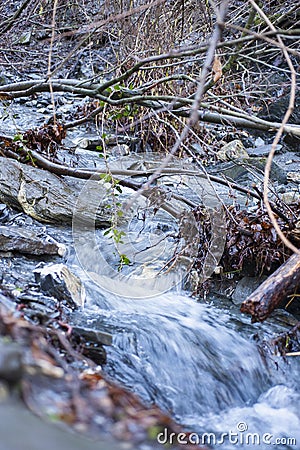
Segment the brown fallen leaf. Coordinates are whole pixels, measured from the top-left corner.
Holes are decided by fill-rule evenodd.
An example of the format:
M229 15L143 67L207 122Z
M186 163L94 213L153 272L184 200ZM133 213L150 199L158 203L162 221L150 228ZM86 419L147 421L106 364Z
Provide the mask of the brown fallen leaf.
M214 59L213 68L212 66L212 71L214 74L214 79L213 77L214 82L216 82L221 78L223 74L222 69L222 65L219 57L216 55Z

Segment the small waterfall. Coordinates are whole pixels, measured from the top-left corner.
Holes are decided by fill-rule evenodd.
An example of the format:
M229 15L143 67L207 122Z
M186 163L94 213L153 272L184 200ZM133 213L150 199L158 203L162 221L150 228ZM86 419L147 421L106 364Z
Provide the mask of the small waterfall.
M221 442L222 433L239 432L239 445L227 441L225 448L254 448L242 441L248 428L251 439L258 439L253 434L258 433L260 441L258 448L270 448L270 443L263 442L263 435L267 433L272 434L274 439L297 438L300 443L300 431L299 393L297 393L297 362L291 373L291 367L284 373L285 363L281 361L282 366L277 370L274 362L262 357L252 336L254 330L248 319L230 310L219 309L214 306L201 304L184 295L170 293L152 297L145 291L145 299L130 299L127 295L123 298L110 293L105 293L94 285L90 287L90 301L86 313L89 318L89 325L95 327L105 325L114 335L113 347L107 349L108 357L106 372L132 390L147 402L154 402L194 433L213 433L216 449ZM299 448L293 444L289 447L286 442L281 448ZM256 325L270 332L269 325ZM239 430L240 423L247 429Z

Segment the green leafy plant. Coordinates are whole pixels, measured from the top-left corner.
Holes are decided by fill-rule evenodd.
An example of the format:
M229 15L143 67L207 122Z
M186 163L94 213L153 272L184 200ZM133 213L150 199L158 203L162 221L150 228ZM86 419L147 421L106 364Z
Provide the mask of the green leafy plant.
M18 134L15 134L13 138L13 142L20 142L25 143L28 141L24 140L24 136L20 133L16 133Z
M27 148L26 147L27 142L28 142L24 137L22 133L16 133L13 138L13 142L18 146L18 150L24 157L24 153L25 155L24 162L29 162L33 165L35 165L35 159L32 155L31 151Z
M116 254L119 258L118 271L121 271L124 266L131 263L130 259L118 249L118 245L124 243L123 238L126 234L125 232L118 229L118 220L123 217L122 204L118 199L119 195L122 194L122 189L120 185L119 186L120 181L114 178L110 172L105 174L101 174L100 177L101 181L105 184L108 194L111 199L111 203L106 204L106 208L107 208L112 210L111 225L104 233L104 236L106 236L114 241L116 245Z

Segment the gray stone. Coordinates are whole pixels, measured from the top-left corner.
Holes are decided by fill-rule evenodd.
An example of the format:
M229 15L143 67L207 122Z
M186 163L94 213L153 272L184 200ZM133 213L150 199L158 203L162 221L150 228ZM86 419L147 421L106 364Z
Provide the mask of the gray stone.
M265 141L260 137L256 138L254 143L255 147L260 147L265 145Z
M110 149L109 154L115 157L120 156L125 156L130 154L130 149L129 145L125 144L121 144L114 146Z
M287 176L288 181L291 181L295 183L300 184L300 170L298 171L289 172L288 171Z
M86 296L85 289L79 278L70 271L68 267L62 264L52 264L39 268L35 269L34 273L36 281L40 286L42 291L46 294L54 297L61 301L66 301L73 308L84 306Z
M17 42L18 44L25 45L29 45L31 41L32 35L32 30L23 33L19 38Z
M196 143L192 143L191 146L193 151L200 156L205 156L206 154L206 153L203 148L199 143L195 142Z
M112 344L112 335L109 333L92 329L90 328L79 326L72 326L72 333L76 336L83 338L86 341L92 343L101 344L109 346Z
M300 193L296 191L287 191L279 195L280 198L285 204L290 205L300 203Z
M9 211L6 204L0 203L0 222L3 223L7 221L9 217Z
M272 144L268 144L270 145L262 145L252 148L247 148L247 152L250 156L259 157L268 156L271 150L272 146ZM275 153L279 152L281 150L282 146L283 145L277 144L279 145L276 145Z
M286 84L284 94L277 98L271 103L266 106L258 115L258 117L262 117L263 119L268 120L272 122L276 122L281 123L285 113L289 107L290 97L290 92L289 88L286 88L287 84L286 83L286 77L281 82ZM295 124L299 124L300 120L300 95L299 88L296 92L295 105L292 115L289 119L289 123ZM278 90L280 89L278 81Z
M98 147L100 146L102 148L104 142L108 146L115 146L126 145L128 146L128 150L139 143L139 138L123 135L108 135L103 139L98 136L87 136L74 139L74 142L77 146L88 150L99 151Z
M57 255L64 256L66 249L64 245L57 242L51 237L47 235L38 235L32 230L22 228L24 227L12 226L0 226L0 252L8 252L12 251L24 254L39 255Z
M8 77L4 73L0 72L0 87L1 85L5 85L9 84L10 81Z
M234 140L231 142L226 144L222 147L220 151L217 152L217 158L222 161L228 161L238 159L246 159L250 157L244 147L243 143L239 140Z
M75 179L71 177L60 177L47 171L30 166L5 157L0 157L0 201L22 210L31 217L42 222L71 224L73 216L74 207L83 188L86 182L82 180ZM89 198L82 210L77 212L83 222L90 220L91 215L95 215L97 225L106 226L110 224L111 216L111 211L102 204L101 200L106 194L106 189L96 181L89 181Z
M286 184L287 182L287 174L285 170L279 165L275 162L273 160L271 167L270 177L271 181L277 181L281 184ZM247 162L252 168L256 168L257 169L261 172L262 176L264 175L265 166L267 161L267 158L263 157L251 157Z
M214 174L218 175L223 174L228 178L237 182L246 177L251 180L263 179L265 166L267 158L257 157L248 157L248 159L226 162L219 163L215 165L208 167L207 170L209 174ZM282 184L285 184L287 181L287 175L285 170L279 165L273 161L271 166L271 170L270 177L271 181L277 181Z
M234 292L232 296L232 300L234 304L238 305L242 303L252 292L254 292L257 287L267 278L266 276L258 277L253 277L245 276L238 282Z

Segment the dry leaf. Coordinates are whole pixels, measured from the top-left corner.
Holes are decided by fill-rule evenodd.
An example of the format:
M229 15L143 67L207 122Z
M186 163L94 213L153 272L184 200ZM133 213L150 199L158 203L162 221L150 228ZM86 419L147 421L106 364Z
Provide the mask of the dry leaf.
M223 74L222 69L222 65L219 57L216 55L214 59L214 61L213 65L212 70L214 74L214 79L213 77L214 82L216 82L221 78Z

